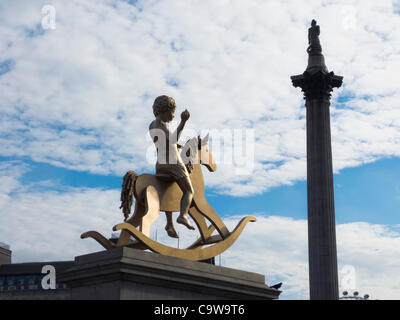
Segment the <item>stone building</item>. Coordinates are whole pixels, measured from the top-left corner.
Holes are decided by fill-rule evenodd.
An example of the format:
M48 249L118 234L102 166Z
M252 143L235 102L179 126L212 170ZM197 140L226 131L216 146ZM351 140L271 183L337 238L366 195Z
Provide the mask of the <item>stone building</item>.
M61 273L69 268L73 265L74 261L56 261L46 262L18 263L12 264L12 253L9 246L0 243L0 300L16 300L20 299L41 300L67 300L71 298L70 289L64 284L57 281L57 274ZM51 265L55 268L56 282L56 288L53 290L45 290L42 286L42 280L46 273L42 273L42 268L47 265Z

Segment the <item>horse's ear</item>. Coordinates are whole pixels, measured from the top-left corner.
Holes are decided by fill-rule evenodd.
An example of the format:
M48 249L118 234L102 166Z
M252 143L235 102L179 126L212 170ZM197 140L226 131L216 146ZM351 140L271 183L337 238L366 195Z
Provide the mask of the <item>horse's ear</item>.
M209 139L209 132L202 140L201 144L204 145L206 145L208 143Z

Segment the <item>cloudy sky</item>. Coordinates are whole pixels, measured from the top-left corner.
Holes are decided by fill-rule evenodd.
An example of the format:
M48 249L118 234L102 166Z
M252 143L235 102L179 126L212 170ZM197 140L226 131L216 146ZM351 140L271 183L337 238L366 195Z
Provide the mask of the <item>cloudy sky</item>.
M266 274L267 284L284 282L282 299L308 299L305 110L301 92L291 86L290 76L303 73L307 62L307 32L311 19L316 18L321 28L321 41L328 69L344 77L344 85L332 94L331 117L340 289L348 288L350 273L354 288L377 299L400 299L400 211L400 92L397 78L400 70L400 0L343 0L317 1L305 0L268 1L248 0L189 1L63 0L55 1L1 0L0 5L0 241L11 245L14 262L64 260L72 260L75 255L102 250L93 240L79 240L80 234L88 230L95 230L110 236L112 226L120 222L119 195L123 175L128 169L139 173L154 172L154 149L148 135L148 125L153 119L151 106L156 96L164 94L174 97L178 105L177 114L187 108L191 115L182 139L210 132L213 144L220 134L230 137L235 147L235 134L254 135L254 144L245 143L244 160L228 153L220 157L216 173L205 173L208 200L231 228L244 215L256 215L259 221L249 225L236 244L219 258L222 265ZM164 217L160 217L152 232L165 242L162 226ZM194 235L178 227L183 242Z

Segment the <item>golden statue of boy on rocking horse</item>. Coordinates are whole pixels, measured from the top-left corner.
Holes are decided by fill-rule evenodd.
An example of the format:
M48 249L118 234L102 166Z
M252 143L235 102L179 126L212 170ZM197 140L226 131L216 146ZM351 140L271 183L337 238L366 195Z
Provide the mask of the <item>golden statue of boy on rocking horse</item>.
M205 186L201 166L202 164L213 173L216 169L208 143L208 134L205 138L195 137L187 141L183 148L179 145L178 140L190 115L187 109L181 113L181 121L174 133L170 132L167 125L174 117L176 104L173 98L166 96L156 97L153 107L153 112L156 118L149 126L149 132L157 150L156 175L146 174L138 175L133 171L129 171L124 176L121 195L121 205L126 221L113 227L114 231L121 230L120 236L116 244L95 231L82 233L81 238L93 238L106 249L123 246L144 250L148 249L156 253L195 261L208 259L217 256L230 247L237 239L248 222L257 221L254 217L249 216L242 219L233 231L229 231L221 219L205 198ZM170 237L178 238L172 222L172 212L180 212L176 221L190 229L195 230L188 218L188 214L192 218L198 229L200 236L192 245L185 249L174 248L150 239L150 228L154 221L158 218L160 211L165 212L167 219L166 231ZM135 207L132 216L130 217L133 198L135 198ZM182 149L179 154L178 148Z

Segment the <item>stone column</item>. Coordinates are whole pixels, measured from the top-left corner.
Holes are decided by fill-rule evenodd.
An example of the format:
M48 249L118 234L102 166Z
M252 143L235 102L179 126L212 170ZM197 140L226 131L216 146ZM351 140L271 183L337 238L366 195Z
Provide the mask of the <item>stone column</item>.
M307 111L307 184L308 206L308 233L309 267L310 300L333 300L338 299L338 280L334 201L330 120L330 94L334 88L338 88L342 85L343 77L337 76L332 72L328 72L319 39L319 27L313 19L312 26L309 30L309 47L307 51L309 55L308 66L305 72L301 75L291 77L294 87L300 87L304 93Z

